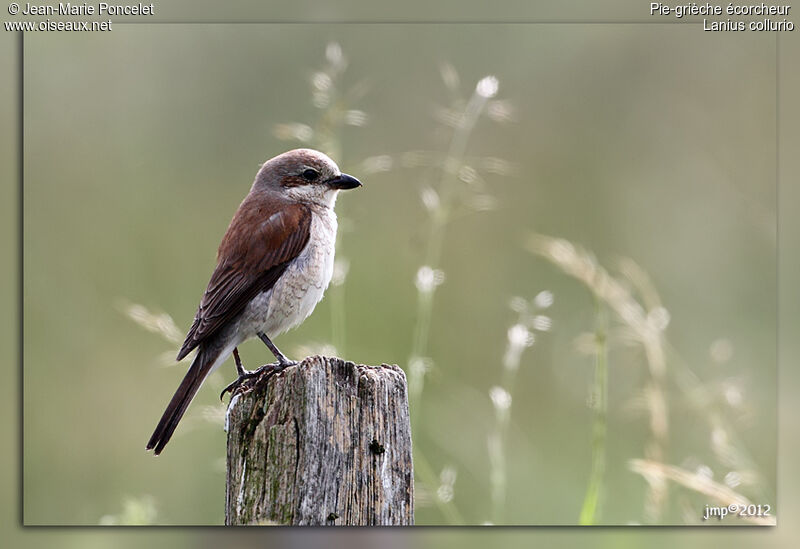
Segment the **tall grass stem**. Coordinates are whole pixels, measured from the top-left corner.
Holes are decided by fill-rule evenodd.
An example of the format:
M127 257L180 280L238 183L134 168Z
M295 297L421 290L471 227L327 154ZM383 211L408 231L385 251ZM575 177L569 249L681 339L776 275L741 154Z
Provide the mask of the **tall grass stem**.
M579 518L579 525L596 525L600 514L600 507L606 467L607 413L608 387L608 372L607 317L606 309L600 299L595 295L595 373L591 401L594 412L591 473Z

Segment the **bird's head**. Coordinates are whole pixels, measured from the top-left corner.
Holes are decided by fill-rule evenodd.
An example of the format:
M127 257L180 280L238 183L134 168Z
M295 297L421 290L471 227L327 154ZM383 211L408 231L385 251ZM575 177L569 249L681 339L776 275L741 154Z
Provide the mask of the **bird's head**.
M295 201L332 207L339 191L358 187L362 184L354 177L342 173L336 163L323 153L310 149L295 149L277 156L263 164L256 177L253 187L254 191L263 190L277 192Z

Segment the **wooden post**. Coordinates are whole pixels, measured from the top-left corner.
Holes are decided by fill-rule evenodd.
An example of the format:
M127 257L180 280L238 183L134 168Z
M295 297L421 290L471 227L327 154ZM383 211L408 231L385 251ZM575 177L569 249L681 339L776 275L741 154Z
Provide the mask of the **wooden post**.
M226 418L227 446L226 524L357 525L413 525L413 473L406 377L400 367L384 365L379 367L359 365L336 358L314 356L269 378L244 386L233 395Z

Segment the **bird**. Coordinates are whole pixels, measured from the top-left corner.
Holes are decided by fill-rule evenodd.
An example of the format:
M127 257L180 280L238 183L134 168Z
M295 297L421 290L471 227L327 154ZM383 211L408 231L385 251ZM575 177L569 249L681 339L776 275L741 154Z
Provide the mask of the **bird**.
M295 149L272 158L261 166L249 192L237 209L218 247L216 266L201 300L193 322L177 355L178 362L197 348L197 353L145 447L159 455L172 436L178 424L204 380L233 353L238 378L221 392L233 391L245 380L267 371L269 375L297 363L284 355L271 340L303 322L322 298L333 274L337 221L334 206L339 191L362 186L358 179L342 172L333 160L323 153L312 149ZM255 336L263 341L277 360L253 371L244 370L237 347Z

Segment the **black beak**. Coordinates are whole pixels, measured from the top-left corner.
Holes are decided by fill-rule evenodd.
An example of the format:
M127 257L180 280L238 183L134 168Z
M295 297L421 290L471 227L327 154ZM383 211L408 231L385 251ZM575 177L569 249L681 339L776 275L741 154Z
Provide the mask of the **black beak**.
M362 186L361 182L357 179L347 174L342 173L338 177L328 180L327 183L330 187L337 189L343 190L356 188Z

